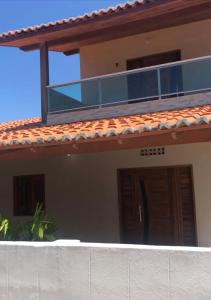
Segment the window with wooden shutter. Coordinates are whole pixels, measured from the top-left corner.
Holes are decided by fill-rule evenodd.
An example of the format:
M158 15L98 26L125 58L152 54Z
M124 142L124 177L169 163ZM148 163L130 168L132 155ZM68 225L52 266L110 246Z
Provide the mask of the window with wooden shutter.
M13 178L14 190L14 215L17 216L29 216L33 215L37 204L38 203L42 204L44 208L45 200L45 177L42 173L37 175L32 175L16 176Z

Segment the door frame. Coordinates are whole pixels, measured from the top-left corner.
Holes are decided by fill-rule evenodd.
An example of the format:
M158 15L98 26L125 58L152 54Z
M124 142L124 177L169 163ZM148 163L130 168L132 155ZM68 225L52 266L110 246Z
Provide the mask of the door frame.
M141 172L140 171L140 170L159 169L164 168L169 169L181 167L187 167L190 169L191 177L192 188L193 204L193 215L195 227L195 231L196 247L198 247L198 235L196 217L196 212L195 197L194 180L193 169L193 165L191 164L182 164L180 165L172 165L164 166L166 165L161 166L145 167L125 168L118 168L117 171L117 184L118 200L118 204L119 224L120 243L124 243L123 236L123 223L122 208L121 189L121 171Z
M161 57L161 55L165 56L166 55L175 53L176 59L178 59L174 62L179 61L177 62L181 61L182 57L182 53L181 49L174 49L176 50L172 50L163 52L159 52L151 54L138 57L132 58L126 60L127 70L136 70L134 69L130 69L129 65L132 61L136 61L143 60L147 58L152 58L160 55Z
M169 55L171 56L171 55L175 57L175 60L170 61L173 62L177 62L181 61L182 57L182 50L180 49L175 49L173 50L166 51L164 52L160 52L133 58L127 59L126 62L127 71L139 69L140 68L131 68L130 64L133 62L139 61L143 61L143 63L145 59L152 59L158 57L164 57L164 58ZM183 88L183 75L181 67L180 70L179 68L181 83L180 81L181 87L182 90ZM148 101L158 97L152 96L152 97L148 97L143 100L140 99L140 101ZM167 98L173 96L175 95L173 93L172 95L165 94L160 98ZM129 103L133 103L133 101L139 101L139 98L131 98ZM128 81L127 86L128 98L130 93L129 83ZM162 65L161 63L157 63L154 65L150 66L150 67ZM179 94L183 94L181 90ZM169 63L163 63L163 65L167 64ZM143 66L143 69L147 67ZM176 93L175 94L176 95L177 95Z

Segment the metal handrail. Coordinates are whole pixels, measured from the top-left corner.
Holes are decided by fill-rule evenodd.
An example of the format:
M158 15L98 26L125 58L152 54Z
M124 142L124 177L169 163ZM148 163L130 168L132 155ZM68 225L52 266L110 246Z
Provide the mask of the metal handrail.
M83 79L69 82L59 83L61 84L48 85L47 87L48 89L53 88L61 87L71 85L77 84L89 81L100 80L100 79L116 77L120 75L125 75L143 72L160 69L168 67L176 66L180 65L179 66L192 62L197 62L209 59L211 59L211 55L207 56L205 56L197 58L187 59L169 63L161 64L148 67L141 68L137 69L119 72L107 74Z

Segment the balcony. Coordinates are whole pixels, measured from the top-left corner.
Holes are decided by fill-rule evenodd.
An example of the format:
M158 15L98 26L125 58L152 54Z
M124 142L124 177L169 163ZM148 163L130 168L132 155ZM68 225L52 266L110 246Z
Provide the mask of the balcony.
M175 103L175 97L180 97L193 94L205 93L211 91L211 56L186 60L129 71L101 76L63 84L48 86L48 115L63 112L85 110L96 108L102 108L110 106L151 101L155 101L163 99L167 100L172 99Z

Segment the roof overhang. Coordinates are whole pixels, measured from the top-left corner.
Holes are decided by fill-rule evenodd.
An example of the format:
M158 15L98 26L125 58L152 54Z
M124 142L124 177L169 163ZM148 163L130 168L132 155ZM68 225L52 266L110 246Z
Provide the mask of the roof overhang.
M205 142L211 141L211 105L202 106L166 111L120 117L110 119L92 120L73 123L53 125L42 125L39 118L5 123L0 124L0 160L34 158L54 156L59 156L67 154L76 154L141 148L146 147Z
M176 128L178 129L168 129L151 132L148 132L140 134L126 134L119 136L113 136L102 138L87 140L82 140L69 143L65 142L57 143L42 144L19 146L14 146L3 149L0 150L0 161L10 160L29 159L52 157L59 157L69 155L89 153L96 153L108 151L115 151L151 147L155 147L173 145L206 142L211 142L211 125L197 125L199 126Z
M49 50L63 52L67 54L75 53L83 46L128 36L133 34L137 34L161 29L206 19L211 18L211 0L161 0L147 1L141 0L136 2L140 5L131 6L128 4L124 6L124 9L109 10L105 13L100 12L92 13L91 16L87 15L80 17L72 18L58 22L44 24L14 31L0 35L0 46L5 46L16 47L26 51L34 50L39 48L41 43L47 42Z

